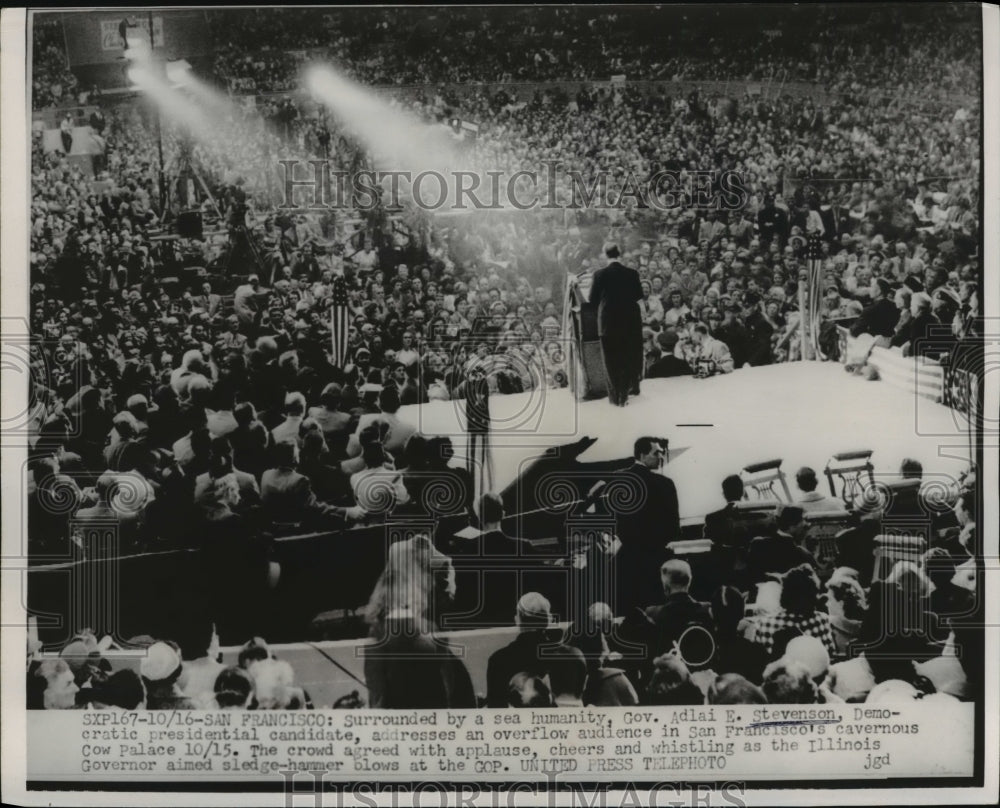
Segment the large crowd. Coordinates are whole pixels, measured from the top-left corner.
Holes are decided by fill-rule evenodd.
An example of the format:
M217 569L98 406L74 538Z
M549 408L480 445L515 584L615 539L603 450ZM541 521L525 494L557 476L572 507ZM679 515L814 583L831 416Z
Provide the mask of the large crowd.
M83 631L54 656L29 646L29 706L34 708L231 709L555 707L652 705L893 703L930 699L943 704L980 697L982 649L977 643L974 618L978 602L973 555L980 552L975 522L975 480L968 474L953 493L954 508L927 493L918 462L905 461L889 505L859 507L852 527L837 534L834 556L824 559L806 516L846 506L817 492L816 472L804 467L796 476L800 499L766 515L741 508L743 483L735 474L722 482L726 506L708 517L712 557L698 572L711 578L708 601L692 596L696 574L682 553L665 552L643 534L664 525L659 503L633 513L620 526L621 549L599 546L582 549L576 567L603 567L602 584L587 607L561 626L544 594L528 591L507 603L516 636L489 655L485 682L474 683L465 660L475 649L454 647L439 629L457 592L453 561L424 535L392 543L364 614L373 644L364 646L364 694L355 687L327 704L315 704L289 661L280 659L248 624L245 644L227 667L213 627L213 612L189 611L169 639L133 637L126 647L144 653L131 657L106 653L113 643ZM911 558L879 563L875 534L890 520L926 515L929 502L936 503L927 548ZM480 544L491 560L527 562L534 551L531 542L502 531L503 506L493 494L480 503L483 525ZM622 472L641 478L656 468L663 451L655 438L636 443L635 467ZM238 498L239 481L232 481L232 498ZM249 613L249 598L238 607Z
M660 170L738 172L747 199L736 210L654 209L501 212L454 218L353 210L284 213L274 161L328 156L336 166L354 169L372 159L359 142L300 94L264 98L225 113L208 137L193 138L164 120L164 148L170 162L185 151L215 195L201 209L220 209L223 238L167 238L172 215L161 205L153 113L137 100L106 106L106 156L94 177L33 141L31 200L31 295L33 428L29 493L30 552L41 559L71 544L86 554L86 523L118 518L121 553L196 544L223 565L238 545L250 587L267 586L272 535L376 522L392 509L419 508L419 480L451 458L448 440L415 432L397 413L406 404L465 398L473 369L483 369L493 395L567 385L562 299L568 276L600 267L602 244L613 239L642 277L646 377L719 373L800 358L799 286L811 233L820 235L822 300L807 358L839 359L839 327L898 350L946 362L955 345L980 338L979 106L975 32L970 25L942 35L919 14L891 40L879 34L901 11L842 30L823 17L810 40L775 22L776 36L739 37L696 15L699 37L671 32L673 47L663 48L651 11L543 9L438 14L439 29L398 8L353 16L324 10L209 11L218 42L214 77L235 90L290 91L314 48L330 48L347 74L370 84L428 84L397 103L430 124L456 116L478 123L478 137L463 147L470 162L510 172L556 159L587 178L607 170L611 194ZM684 606L715 640L710 662L687 665L663 637L648 638L647 663L621 666L608 616L625 618L624 632L681 624L649 598L636 626L615 602L595 601L590 625L553 670L504 667L486 701L532 705L586 696L668 704L670 698L790 699L867 696L836 685L860 658L837 645L829 623L854 626L887 597L935 598L935 553L872 584L868 557L820 584L808 571L810 551L796 538L796 563L777 570L811 606L791 622L822 643L791 643L759 603L745 622L746 577L722 581L709 606ZM203 699L224 691L227 706L307 704L274 697L275 677L290 694L289 672L265 651L225 672L207 654L211 622L192 642L156 643L155 671L119 672L128 692L151 707L161 686L171 699ZM628 78L814 82L823 92L810 96L741 88L729 95L627 83L611 88L449 89L449 83L604 79L619 72ZM33 104L39 108L63 101L71 89L56 25L36 25ZM526 592L514 608L528 644L552 633L543 596ZM447 658L427 686L446 684L449 707L475 702L460 662ZM331 307L342 279L350 318L345 362L331 354ZM398 707L395 673L372 661L370 703ZM430 572L423 603L401 605L425 637L435 631L428 604L440 597ZM669 604L691 572L671 561L661 580ZM50 660L37 666L48 690L69 685L64 666ZM870 685L902 679L922 693L927 682L908 669L874 673ZM389 632L396 609L372 602L372 633ZM245 198L257 262L234 227ZM86 688L99 666L72 666L73 682ZM921 658L953 658L940 636ZM192 662L204 667L197 690L182 684ZM448 562L406 545L430 571ZM730 670L745 644L759 664ZM373 481L391 480L391 501L373 495ZM389 569L373 598L392 596ZM563 176L556 195L567 202L573 189ZM778 514L766 531L788 534Z

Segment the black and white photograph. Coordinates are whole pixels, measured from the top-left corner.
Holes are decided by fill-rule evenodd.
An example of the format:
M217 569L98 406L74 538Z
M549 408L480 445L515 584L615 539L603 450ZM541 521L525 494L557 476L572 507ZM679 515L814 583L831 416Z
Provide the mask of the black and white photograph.
M995 804L998 797L998 477L1000 348L997 151L998 7L959 2L909 3L135 7L5 9L3 19L2 328L4 800L23 805L230 804L240 796L271 805L554 805Z

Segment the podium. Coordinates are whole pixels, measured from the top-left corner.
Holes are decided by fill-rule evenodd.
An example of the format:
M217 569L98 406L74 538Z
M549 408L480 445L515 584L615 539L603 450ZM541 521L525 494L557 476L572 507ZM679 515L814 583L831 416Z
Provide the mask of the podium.
M568 343L568 367L569 385L579 401L602 398L608 395L607 381L598 327L598 307L589 303L589 294L592 275L588 270L568 279L564 309L563 339Z

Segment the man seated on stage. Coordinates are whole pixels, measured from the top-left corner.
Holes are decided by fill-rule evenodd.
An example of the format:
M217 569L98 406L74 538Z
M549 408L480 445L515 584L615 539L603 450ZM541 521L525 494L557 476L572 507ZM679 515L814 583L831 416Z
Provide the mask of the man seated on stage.
M746 545L749 541L749 535L746 526L737 524L740 520L740 516L737 510L737 504L742 501L745 493L743 481L738 475L729 475L722 481L722 491L726 501L725 508L706 514L704 522L703 536L725 546Z
M676 331L668 329L659 333L656 337L661 353L660 357L651 363L646 375L647 378L666 378L680 376L692 375L693 371L687 362L675 355L675 351L678 341L678 336Z
M818 486L818 479L814 469L807 467L801 467L796 474L796 485L804 494L796 504L807 513L843 511L847 508L842 500L825 496L820 492L816 490Z

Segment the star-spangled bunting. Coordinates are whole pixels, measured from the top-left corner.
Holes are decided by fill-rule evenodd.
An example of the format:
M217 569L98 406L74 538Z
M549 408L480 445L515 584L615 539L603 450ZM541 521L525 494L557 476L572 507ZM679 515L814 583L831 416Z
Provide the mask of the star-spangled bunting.
M332 356L333 362L337 367L342 369L346 364L349 347L348 341L350 321L346 283L342 277L338 277L333 280L331 318Z

